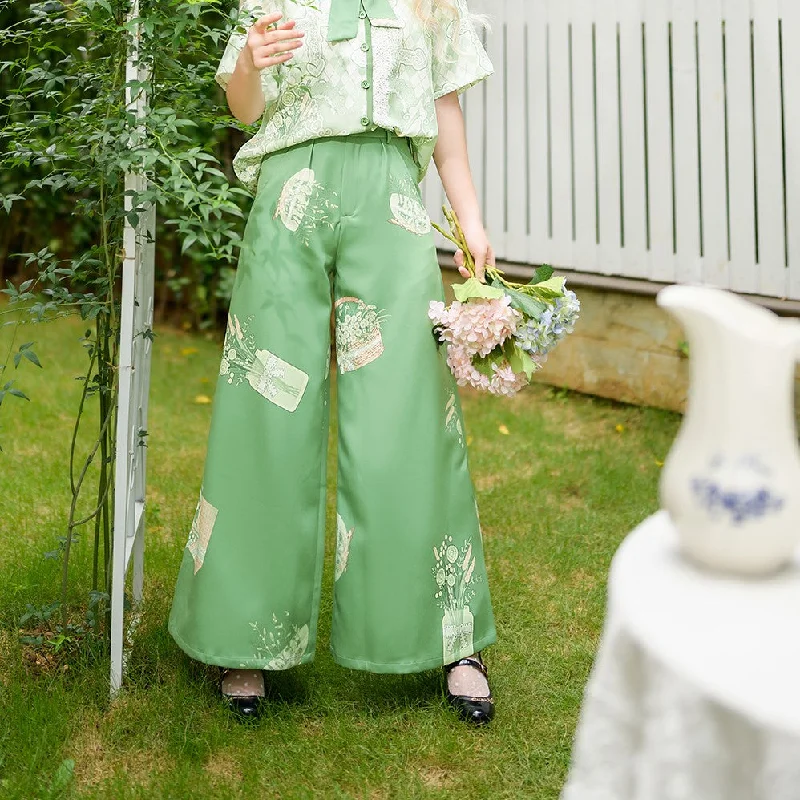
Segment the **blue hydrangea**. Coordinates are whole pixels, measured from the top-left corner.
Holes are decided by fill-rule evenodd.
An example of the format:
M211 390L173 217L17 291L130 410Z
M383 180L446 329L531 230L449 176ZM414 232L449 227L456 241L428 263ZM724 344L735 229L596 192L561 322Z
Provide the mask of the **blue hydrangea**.
M567 335L572 333L580 312L580 302L574 292L570 290L566 290L563 297L557 298L554 303L543 312L539 320L529 319L527 323L516 330L515 337L520 348L524 350L535 359L542 359Z

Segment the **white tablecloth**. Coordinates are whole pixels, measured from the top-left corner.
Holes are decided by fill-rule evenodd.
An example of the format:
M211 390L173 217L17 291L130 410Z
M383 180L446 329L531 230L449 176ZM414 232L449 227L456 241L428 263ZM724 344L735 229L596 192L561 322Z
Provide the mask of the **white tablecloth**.
M668 516L663 511L648 520L628 537L615 557L610 576L606 628L586 692L575 741L572 766L561 800L800 800L800 560L779 575L765 580L742 580L713 575L697 568L681 557Z

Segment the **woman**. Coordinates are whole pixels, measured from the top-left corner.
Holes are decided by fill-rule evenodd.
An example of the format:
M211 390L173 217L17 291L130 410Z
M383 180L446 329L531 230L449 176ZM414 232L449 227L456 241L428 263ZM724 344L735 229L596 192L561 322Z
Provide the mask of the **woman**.
M253 716L264 693L263 671L287 669L314 658L324 545L331 310L335 315L339 425L336 564L331 649L337 664L375 672L408 673L445 666L450 700L468 721L487 723L495 710L479 651L496 639L457 391L426 317L429 303L444 297L431 228L418 187L432 155L480 270L492 258L468 164L463 118L456 94L493 71L462 0L267 0L242 2L254 23L245 34L232 34L217 73L233 114L245 124L262 118L260 130L238 153L233 168L256 197L244 234L214 405L203 484L176 588L169 630L190 657L223 667L222 693L241 715Z

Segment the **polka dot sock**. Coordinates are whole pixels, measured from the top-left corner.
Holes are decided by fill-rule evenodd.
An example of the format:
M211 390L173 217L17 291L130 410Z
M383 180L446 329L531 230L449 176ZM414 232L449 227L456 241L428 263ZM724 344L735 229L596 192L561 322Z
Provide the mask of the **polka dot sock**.
M229 669L224 671L222 682L222 693L227 696L236 697L264 697L265 691L263 674L258 670L234 669Z
M490 694L490 688L487 679L480 670L471 666L457 666L447 674L448 689L452 695L479 698L487 698Z

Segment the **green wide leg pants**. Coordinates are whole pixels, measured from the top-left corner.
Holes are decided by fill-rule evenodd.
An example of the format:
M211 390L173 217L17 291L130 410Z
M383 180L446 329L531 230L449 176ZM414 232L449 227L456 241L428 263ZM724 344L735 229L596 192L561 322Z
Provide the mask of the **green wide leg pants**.
M225 667L282 670L312 660L315 650L324 547L331 311L335 318L338 420L337 538L331 651L339 665L377 672L405 673L430 669L468 655L496 641L476 504L467 464L466 444L457 389L432 333L427 313L430 301L444 298L431 227L415 180L416 170L407 141L379 130L368 134L315 140L266 156L244 237L217 384L202 488L177 582L168 630L191 658Z

